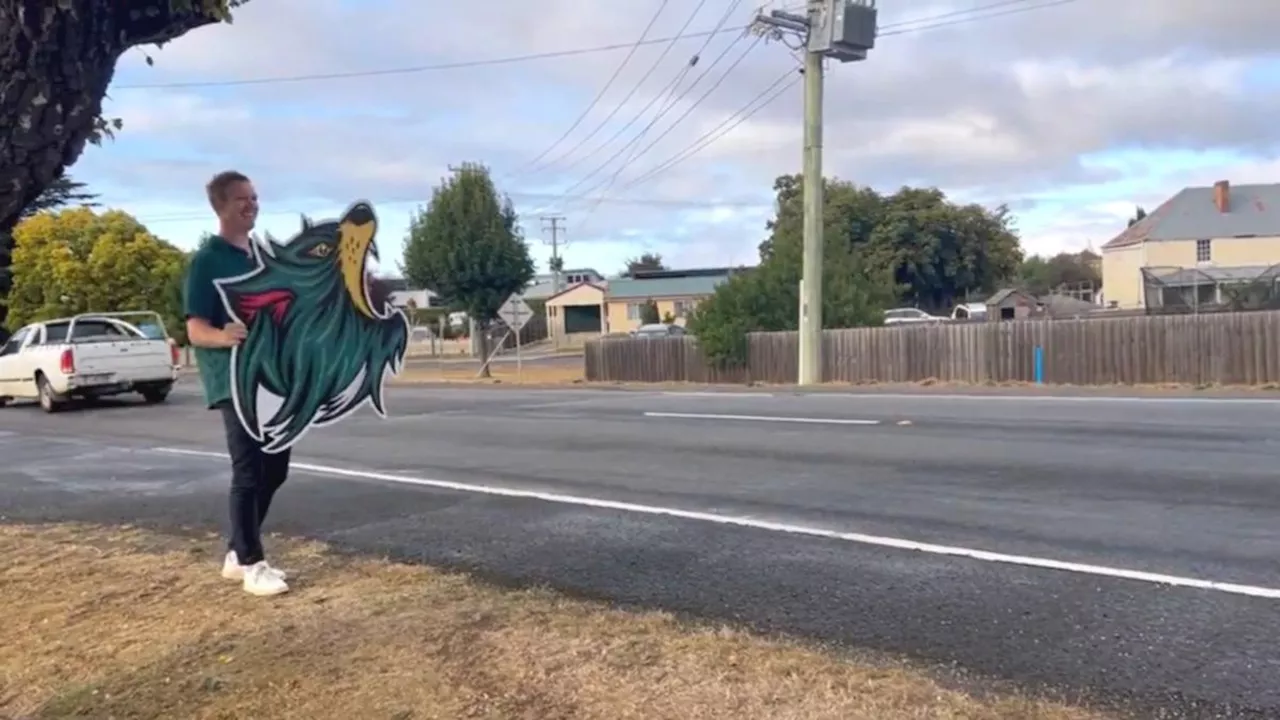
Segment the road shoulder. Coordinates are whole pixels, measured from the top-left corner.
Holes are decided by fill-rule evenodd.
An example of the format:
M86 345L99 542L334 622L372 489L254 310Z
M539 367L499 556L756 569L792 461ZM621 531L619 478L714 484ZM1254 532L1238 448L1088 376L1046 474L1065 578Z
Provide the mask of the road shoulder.
M0 575L0 600L11 615L0 627L0 671L11 694L0 697L0 715L41 718L162 716L267 717L288 706L292 715L316 718L413 717L427 707L433 717L722 718L937 718L1081 720L1101 714L1054 703L992 693L979 696L945 688L925 672L902 664L862 662L792 642L768 639L735 630L681 622L664 613L631 613L538 590L504 590L430 568L337 552L317 542L272 539L278 563L295 577L293 593L273 599L251 598L217 575L217 537L78 524L0 526L0 554L9 560Z

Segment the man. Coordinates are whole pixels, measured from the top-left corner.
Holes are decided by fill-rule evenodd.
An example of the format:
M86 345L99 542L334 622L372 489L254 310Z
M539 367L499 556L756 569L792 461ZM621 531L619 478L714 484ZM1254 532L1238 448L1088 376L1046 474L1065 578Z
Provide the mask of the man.
M258 212L258 197L250 180L236 170L217 174L207 185L208 199L218 219L219 231L192 255L185 284L184 307L188 336L195 353L207 406L221 412L232 468L230 503L231 535L221 574L227 579L241 581L246 592L263 597L288 592L284 573L266 563L260 529L275 493L288 477L290 450L275 454L263 453L261 444L250 436L241 425L231 399L230 351L246 337L246 328L229 317L213 280L241 275L256 268L249 234L255 226Z

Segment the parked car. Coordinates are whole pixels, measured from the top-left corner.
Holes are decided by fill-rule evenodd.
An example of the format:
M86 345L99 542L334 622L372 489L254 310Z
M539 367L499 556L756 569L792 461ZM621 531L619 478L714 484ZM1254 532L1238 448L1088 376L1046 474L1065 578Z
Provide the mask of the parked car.
M674 324L656 323L643 325L630 333L632 337L643 338L666 337L676 337L685 335L686 331L682 326Z
M71 398L91 399L134 392L140 393L147 403L164 402L176 381L179 362L179 347L169 339L159 314L149 312L122 312L85 314L27 325L16 332L0 348L0 407L14 399L37 399L45 412L56 412ZM141 314L147 316L150 334L122 318Z
M917 308L898 308L885 311L884 325L928 323L939 323L945 321L943 317L932 315Z

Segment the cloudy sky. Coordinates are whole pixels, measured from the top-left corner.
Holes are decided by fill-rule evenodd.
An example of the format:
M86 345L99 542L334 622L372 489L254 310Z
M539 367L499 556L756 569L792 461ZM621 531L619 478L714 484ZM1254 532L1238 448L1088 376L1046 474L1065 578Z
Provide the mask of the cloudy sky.
M484 162L516 204L540 271L550 254L540 216L564 216L566 265L616 273L627 257L658 251L675 267L752 263L770 215L772 180L801 166L801 104L797 56L782 42L743 33L759 7L736 0L649 0L612 4L563 0L444 3L419 0L251 0L231 24L200 29L164 47L134 50L121 61L106 109L126 123L117 140L88 150L70 173L171 241L188 248L212 224L202 186L215 171L235 167L254 177L263 203L262 228L285 238L297 227L298 213L331 217L356 198L369 198L380 211L384 271L393 272L410 216L454 163ZM1271 0L951 0L880 0L880 37L866 62L828 65L825 173L890 191L904 184L938 186L956 199L1013 206L1027 251L1045 253L1100 245L1121 229L1136 203L1150 208L1189 183L1280 181L1280 55L1274 37L1280 6ZM766 9L796 9L803 0L773 0Z

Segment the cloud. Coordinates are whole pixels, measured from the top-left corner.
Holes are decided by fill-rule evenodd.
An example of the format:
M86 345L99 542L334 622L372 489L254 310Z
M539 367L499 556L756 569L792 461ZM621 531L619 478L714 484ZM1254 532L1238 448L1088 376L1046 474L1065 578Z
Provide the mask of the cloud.
M411 208L425 200L452 163L485 161L525 217L526 231L537 241L540 213L564 213L568 223L567 263L614 271L624 258L655 249L676 265L727 264L752 260L771 209L773 178L800 169L802 129L798 60L788 47L737 31L640 46L599 103L567 139L530 166L578 117L614 73L660 3L585 4L568 0L441 5L404 0L255 0L239 9L234 25L202 28L158 50L130 53L121 63L106 111L126 121L118 141L88 151L74 174L108 194L103 200L149 207L188 207L191 224L205 214L202 184L215 171L236 166L251 174L287 232L299 211L337 211L355 197L367 197L386 208L388 243L402 232ZM1154 205L1189 182L1275 180L1280 144L1276 87L1280 65L1271 30L1280 22L1280 5L1261 2L1214 4L1184 0L1074 0L957 0L953 2L881 4L881 36L866 62L827 65L824 155L826 173L891 191L904 184L937 185L954 197L1012 206L1029 249L1043 252L1102 244L1121 228L1134 204ZM729 0L708 0L693 17L694 4L669 3L647 35L652 39L711 29L728 13L727 28L748 24L752 7ZM703 150L664 171L649 173L770 91L786 87L782 95ZM467 65L470 61L616 44L617 50L514 63ZM257 84L259 78L299 76L314 78ZM180 223L171 209L156 222ZM617 107L611 122L582 142ZM657 62L644 84L619 105ZM678 92L662 94L679 75Z

